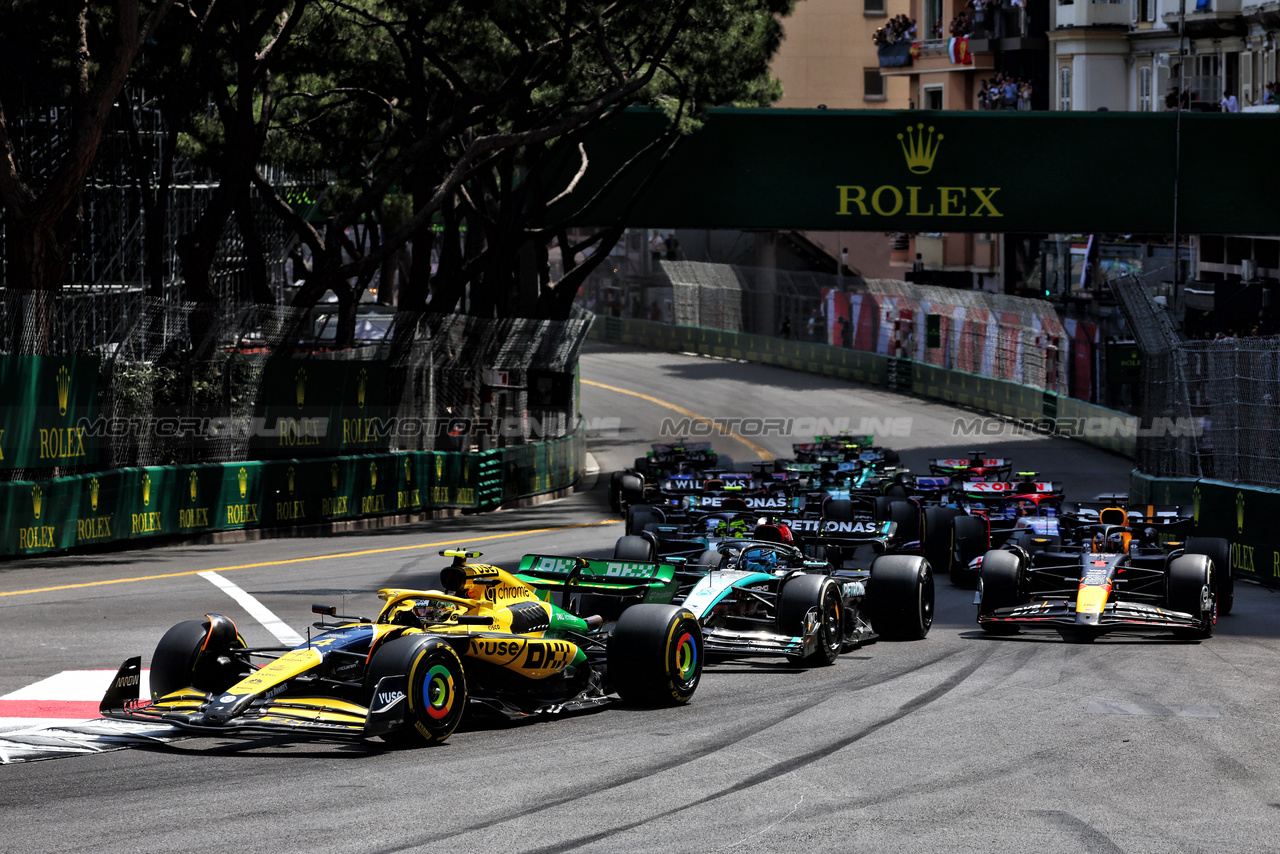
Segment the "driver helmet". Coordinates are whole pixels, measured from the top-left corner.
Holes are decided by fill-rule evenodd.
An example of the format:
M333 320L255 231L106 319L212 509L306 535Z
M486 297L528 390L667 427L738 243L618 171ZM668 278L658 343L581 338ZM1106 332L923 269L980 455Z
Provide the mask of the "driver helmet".
M778 556L774 550L764 548L746 549L741 558L742 566L749 571L753 571L771 573L777 568Z

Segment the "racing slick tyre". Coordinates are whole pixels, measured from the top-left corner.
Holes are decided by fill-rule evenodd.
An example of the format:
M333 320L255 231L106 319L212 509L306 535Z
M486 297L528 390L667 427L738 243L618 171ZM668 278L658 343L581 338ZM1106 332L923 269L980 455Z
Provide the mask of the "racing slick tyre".
M690 700L700 680L704 656L702 629L693 613L679 606L646 603L632 606L621 615L609 640L607 650L608 674L612 687L625 702L649 706L666 706L682 704Z
M662 517L653 507L646 505L634 505L627 508L626 523L626 534L631 535L638 535L644 531L646 525L661 523Z
M931 506L924 509L924 554L935 574L950 572L951 566L952 533L951 532L952 520L962 513L958 508Z
M622 512L623 507L621 500L621 479L626 476L624 472L616 471L611 474L608 491L608 499L610 508L615 512Z
M853 512L852 501L848 499L830 499L822 506L822 511L823 519L827 521L844 522L849 522L853 521Z
M379 680L387 676L405 674L407 687L404 727L383 734L381 738L391 746L401 748L422 746L443 742L457 727L463 715L467 701L466 680L462 662L456 651L442 638L416 634L399 637L385 643L375 651L365 674L363 700L366 707L370 706Z
M700 554L696 562L696 567L700 570L708 571L720 569L723 565L727 556L718 550L714 549L707 549Z
M890 521L890 505L894 502L891 498L881 495L873 498L873 520L879 522Z
M901 543L907 543L919 541L921 536L920 515L918 506L914 502L903 500L892 500L889 506L889 520L898 523L897 533Z
M1222 538L1190 537L1184 547L1184 554L1207 556L1213 564L1217 588L1217 609L1219 617L1231 613L1234 602L1234 571L1231 560L1231 547L1229 541Z
M971 589L976 588L978 581L978 574L970 569L971 562L976 558L984 555L990 547L988 532L986 523L982 518L961 514L954 519L951 534L951 557L952 565L951 580L954 585Z
M838 585L827 575L801 574L793 577L785 582L779 594L777 617L779 632L795 637L803 637L807 634L806 617L811 609L818 609L817 648L806 656L788 657L794 663L806 666L826 666L835 662L844 645L844 623Z
M245 648L246 644L229 618L221 615L209 615L203 620L183 621L173 626L162 636L153 654L150 667L150 685L153 698L158 698L181 688L192 687L210 693L222 693L253 670L246 661L233 655L233 650Z
M620 538L616 542L613 556L615 560L622 560L648 562L656 561L653 542L640 536L627 535Z
M1012 552L1003 550L990 550L984 556L979 575L979 598L978 613L979 617L996 609L1022 604L1021 584L1022 568L1018 556ZM1015 623L980 622L981 628L989 634L1002 635L1016 634L1021 628Z
M1171 610L1190 614L1198 619L1198 627L1173 630L1176 637L1201 639L1211 638L1216 620L1216 605L1213 592L1215 568L1210 558L1201 554L1184 554L1170 561L1167 582L1167 606Z
M926 637L933 621L935 591L932 569L924 558L914 555L881 555L871 563L867 594L867 603L872 627L879 634L889 639L918 640Z
M644 500L644 482L637 474L623 472L618 479L618 505L615 509L620 512L627 507L641 504Z

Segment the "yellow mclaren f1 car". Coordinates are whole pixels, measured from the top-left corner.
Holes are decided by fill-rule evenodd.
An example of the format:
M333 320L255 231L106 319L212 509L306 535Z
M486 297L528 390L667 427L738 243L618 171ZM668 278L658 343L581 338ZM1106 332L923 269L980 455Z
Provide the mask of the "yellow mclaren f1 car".
M379 738L398 747L443 742L457 727L466 709L492 712L509 719L599 706L614 699L645 705L675 705L689 702L701 678L704 642L697 618L687 609L667 604L676 583L672 565L648 562L528 556L515 574L491 565L465 562L478 552L443 551L453 562L440 572L440 590L383 589L378 594L384 603L376 619L337 615L333 606L314 606L317 633L296 647L249 648L228 616L213 614L176 624L161 639L150 662L150 698L140 698L141 658L133 656L122 665L100 704L104 717L168 723L187 731L210 734L285 732L320 738ZM638 601L607 625L598 615L574 613L556 603L599 602L610 595Z

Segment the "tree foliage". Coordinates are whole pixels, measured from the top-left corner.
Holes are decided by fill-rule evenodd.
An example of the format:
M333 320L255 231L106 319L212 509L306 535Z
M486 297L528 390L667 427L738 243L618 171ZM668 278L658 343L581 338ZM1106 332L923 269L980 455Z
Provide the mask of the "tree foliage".
M152 3L149 19L134 29L120 26L113 60L97 73L102 89L80 82L74 96L88 122L71 171L45 190L49 202L22 183L11 163L0 171L0 192L10 216L54 222L70 208L92 158L92 129L147 35L156 32L140 71L167 110L181 111L182 150L217 173L218 189L196 226L178 243L190 298L211 300L207 268L229 219L251 231L250 193L265 201L307 249L311 260L293 304L308 307L331 291L339 300L344 338L354 326L355 306L375 274L414 252L399 294L401 308L445 312L461 309L483 315L565 316L580 284L621 234L625 221L573 242L570 221L549 221L546 210L552 201L581 208L576 182L554 184L552 171L574 162L584 174L594 168L580 146L585 136L629 106L656 107L669 117L669 131L650 148L668 154L708 107L731 104L764 106L781 94L767 70L794 0L555 0L531 4L521 0L187 0L155 31L170 2ZM321 219L296 209L273 176L282 171L320 176ZM94 6L107 28L140 14L136 0L120 0L113 6ZM562 278L552 281L548 253L557 245L565 266Z

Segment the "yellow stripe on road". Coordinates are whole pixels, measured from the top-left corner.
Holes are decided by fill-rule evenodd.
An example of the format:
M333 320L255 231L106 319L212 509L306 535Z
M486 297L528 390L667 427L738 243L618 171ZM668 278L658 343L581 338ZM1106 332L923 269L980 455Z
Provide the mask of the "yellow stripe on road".
M633 396L670 409L700 422L708 424L716 431L743 444L758 455L763 460L774 460L774 455L763 447L715 422L712 418L695 413L685 408L653 396L622 388L588 380L580 379L581 383L622 394Z
M5 592L0 592L0 596L11 596L137 582L196 575L207 572L223 572L251 568L256 568L370 555L409 550L437 548L447 546L574 529L618 524L622 520L608 519L597 522L524 530L486 536L396 547L390 547L343 553L311 556L305 557L146 576L98 581Z

